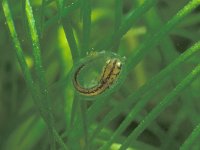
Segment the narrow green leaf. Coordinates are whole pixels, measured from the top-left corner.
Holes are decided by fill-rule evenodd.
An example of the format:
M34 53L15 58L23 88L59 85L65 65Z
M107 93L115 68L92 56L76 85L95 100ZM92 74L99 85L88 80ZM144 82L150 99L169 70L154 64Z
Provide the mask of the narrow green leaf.
M147 94L146 94L142 97L142 101L139 97L137 100L140 101L133 107L135 108L131 110L123 121L115 131L113 135L110 137L109 141L106 142L106 144L104 144L100 150L104 150L109 149L109 148L113 143L127 127L130 123L136 116L145 106L150 99L150 98L154 96L157 92L163 85L166 81L167 80L166 78L164 79L158 84L156 84L151 91L150 93L150 89ZM122 107L117 110L121 112L123 111L128 107ZM111 112L113 113L112 115L114 115L118 112L116 110L115 112ZM127 99L130 101L133 99ZM107 119L109 120L112 118L109 118ZM97 129L96 132L99 132ZM99 127L101 127L100 125ZM107 123L107 120L106 121ZM110 116L109 116L110 117L111 115Z
M82 56L86 55L87 51L89 51L90 38L91 22L91 4L90 0L83 0L82 3L82 20L83 24L82 33L83 31L82 37L81 50L81 54Z
M64 4L64 0L57 0L58 10L59 21L60 20L61 20L63 12Z
M117 33L120 28L122 20L123 14L123 1L121 0L115 0L115 23L114 32ZM120 43L120 38L117 42L116 40L113 46L113 48L116 52L117 51Z
M46 116L48 116L46 110L44 110L45 107L41 105L41 101L43 100L36 87L37 87L33 80L29 68L28 70L28 66L25 60L25 57L22 50L15 27L12 16L9 6L9 5L7 0L3 0L2 5L8 27L9 28L12 40L15 47L16 52L18 61L20 65L22 72L23 73L26 84L29 90L30 91L34 101L40 112L47 125L48 126L49 126ZM37 41L37 35L33 35L33 37L31 37ZM40 56L38 56L38 52L35 53L36 58L40 58ZM37 60L37 64L41 63L40 62L40 60ZM39 71L42 68L38 68Z
M54 123L53 116L51 111L50 100L48 97L47 81L46 81L44 73L44 70L42 66L41 52L40 47L38 35L36 28L35 21L34 16L33 18L32 8L30 4L29 0L26 0L25 6L26 14L28 22L31 38L32 41L33 53L35 65L36 74L39 82L39 91L40 89L42 99L41 106L40 106L44 116L44 118L46 121L48 125L49 132L51 136L51 142L50 142L52 150L53 149L55 149L55 138L53 134Z
M183 9L178 12L176 16L171 19L163 28L154 35L152 39L156 40L158 43L158 40L164 36L165 33L166 35L166 31L168 31L182 19L190 12L194 9L196 8L199 3L199 2L192 0L194 1L189 2ZM143 43L146 43L142 45L136 53L137 54L132 54L134 55L133 59L129 59L127 63L128 63L128 70L132 71L131 70L131 67L135 66L139 61L145 54L146 52L150 51L149 49L150 45L152 45L153 41L152 43L151 39L146 42ZM111 116L115 117L119 111L122 106L124 105L119 105L121 106L116 107L116 109L113 109L105 118L102 122L94 133L96 133L98 129L99 130L98 133L102 127L106 125L105 124L109 122L109 120L113 120ZM146 91L148 91L148 88L146 88L150 85L151 88L156 82L153 80L150 81L154 81L150 83L152 84L146 84L149 85L144 88L143 88L137 92L133 94L131 94L135 97L129 96L133 99L137 99ZM191 49L193 52L193 48L197 50L198 46L198 44L197 44ZM162 73L157 76L161 77L165 77L165 75L160 75L165 72L160 72ZM166 69L167 73L170 69L170 67ZM131 105L130 103L126 102L123 103ZM178 60L177 62L172 65L177 65ZM158 81L159 78L154 78ZM142 108L141 105L140 107Z
M180 65L187 59L199 51L200 47L200 42L199 42L194 45L194 46L187 50L173 62L168 66L152 79L142 87L123 101L123 103L120 103L107 114L98 126L94 132L92 136L91 140L94 139L104 126L107 124L128 107L132 105L135 101L139 101L132 111L128 114L131 116L127 116L127 120L121 123L120 127L116 130L110 140L106 143L102 149L103 150L104 150L110 146L115 139L116 138L117 138L120 133L124 131L124 130L128 125L132 119L137 113L141 111L141 110L145 105L148 102L149 98L153 96L157 91L165 82L167 78L174 70L176 68ZM89 115L94 113L96 112L92 112L89 110L96 110L94 109L89 109L88 114ZM145 93L145 95L141 101L141 95L144 95ZM95 104L91 107L97 107ZM148 91L146 95L145 92ZM93 120L88 120L89 122ZM154 86L157 85L159 86Z
M177 56L178 54L169 36L165 36L162 41L160 45L161 49L161 52L164 58L163 58L165 62L163 63L167 63L167 64L174 60ZM147 22L147 24L152 31L151 33L156 31L158 29L162 28L163 24L163 23L159 17L159 16L154 6L152 9L148 11L145 15L145 18ZM138 2L144 1L142 0L138 0Z
M106 42L103 42L101 44L103 43L103 46L100 48L103 49L109 50L115 43L115 42L120 40L124 34L126 34L128 31L138 19L140 19L142 15L146 12L153 6L156 4L157 0L147 0L142 4L143 5L138 7L130 13L121 24L121 25L118 31L113 34Z
M135 67L138 62L149 52L151 51L151 49L159 43L168 32L182 20L193 10L200 4L200 1L198 0L192 0L186 5L171 19L159 30L154 34L151 37L153 38L149 38L141 44L141 45L136 51L136 53L134 53L128 58L127 65L128 70L132 71L131 70L131 68Z
M116 32L117 32L121 25L123 14L122 10L123 12L123 1L121 0L115 0L115 29L114 27L115 31Z
M176 119L175 120L171 125L169 129L166 134L165 138L164 139L165 141L162 146L161 149L167 149L171 146L170 145L176 137L175 138L177 131L178 133L178 129L180 129L177 127L181 126L182 120L187 116L185 112L186 109L188 109L188 106L183 104L183 105L181 109L176 116Z
M23 72L23 74L25 78L26 83L30 91L35 91L34 90L34 87L32 78L30 73L30 69L29 71L28 66L25 60L25 58L22 50L21 45L18 38L12 17L12 15L9 7L8 2L7 0L3 0L2 4L4 13L5 15L6 21L8 25L8 27L10 31L11 37L16 50L17 58L20 64L20 66ZM31 92L33 93L35 92Z
M83 122L83 128L84 136L85 146L84 146L86 150L90 150L88 149L90 145L89 146L90 143L88 139L88 125L89 127L88 123L87 119L88 120L87 116L88 117L86 112L87 108L87 102L83 100L80 100L81 109L82 117L81 115Z
M34 59L36 72L39 80L40 83L41 81L40 85L42 88L42 92L47 98L47 90L46 83L47 85L46 81L47 82L45 78L43 66L42 68L41 50L40 49L39 39L36 27L35 19L34 19L31 6L29 0L26 0L25 8L26 10L26 14L28 21L32 43Z
M130 145L131 141L134 141L145 129L160 113L161 112L174 101L174 98L190 84L191 84L193 80L197 78L200 74L200 65L199 65L195 67L192 72L183 79L168 95L152 110L141 122L131 133L126 139L122 145L120 149L121 150L126 150L129 145ZM199 125L197 129L199 130L197 135L200 134L200 127Z
M71 20L69 16L68 16L64 18L63 17L62 22L63 26L67 40L71 51L72 57L75 64L79 59L80 57L80 53L79 53L77 44L75 38L73 31L72 25L71 24Z
M192 146L192 145L195 141L196 140L200 137L200 123L199 123L192 132L189 136L185 141L181 147L180 146L180 150L189 150Z
M42 36L44 28L45 14L45 7L47 4L47 0L42 0L41 3L41 5L39 9L38 22L39 22L38 27L38 34Z
M62 12L61 17L64 18L74 11L75 10L79 8L80 6L81 1L79 0L77 0L77 1L73 3L67 7L66 8L64 7ZM50 19L44 24L44 28L48 28L49 26L54 24L57 23L58 20L60 16L59 15L58 13L57 15L56 15Z

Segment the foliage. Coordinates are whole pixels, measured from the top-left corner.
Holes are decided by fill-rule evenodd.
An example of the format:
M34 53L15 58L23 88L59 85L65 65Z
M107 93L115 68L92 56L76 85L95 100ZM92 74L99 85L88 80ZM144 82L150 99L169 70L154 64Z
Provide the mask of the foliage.
M165 0L141 0L127 1L117 0L113 1L69 0L22 0L18 1L2 0L0 12L0 92L0 149L5 150L50 149L83 150L117 150L136 149L141 150L176 149L186 150L191 149L198 150L200 146L198 140L200 136L200 121L199 117L200 109L199 95L200 81L200 33L200 0L169 1ZM116 88L110 87L105 93L95 97L90 97L89 101L75 90L72 83L74 70L80 65L86 63L87 58L102 53L103 50L105 55L100 68L102 69L105 64L105 59L111 55L121 58L125 55L126 59L122 64L122 70ZM93 63L84 75L90 79L90 75L96 74L92 70L97 68ZM95 80L99 81L100 72Z

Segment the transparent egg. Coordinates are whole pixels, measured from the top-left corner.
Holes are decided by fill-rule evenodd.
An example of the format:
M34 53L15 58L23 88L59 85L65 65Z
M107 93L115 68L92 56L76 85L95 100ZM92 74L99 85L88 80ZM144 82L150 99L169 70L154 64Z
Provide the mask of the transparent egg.
M107 93L111 93L111 92L122 79L123 74L124 70L125 57L122 57L116 54L115 53L102 51L103 52L95 52L93 51L88 54L88 56L82 59L76 64L75 65L72 78L73 78L73 84L77 92L81 95L83 95L89 97L97 96L102 95L106 95Z

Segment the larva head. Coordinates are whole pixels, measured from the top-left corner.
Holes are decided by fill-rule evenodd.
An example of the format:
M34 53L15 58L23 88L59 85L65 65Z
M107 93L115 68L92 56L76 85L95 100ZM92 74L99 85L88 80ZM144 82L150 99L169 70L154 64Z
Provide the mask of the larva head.
M106 68L111 69L109 70L113 69L114 66L116 68L114 69L119 69L120 71L121 67L122 64L120 60L116 58L111 58L113 59L108 59L106 62Z
M101 77L101 82L104 83L105 83L112 78L113 81L117 79L119 74L121 70L121 65L122 65L120 60L116 58L111 58L113 59L110 59L106 61L106 64L103 69Z
M121 70L122 64L120 60L119 59L115 59L116 63L114 70L113 69L113 74L119 74Z

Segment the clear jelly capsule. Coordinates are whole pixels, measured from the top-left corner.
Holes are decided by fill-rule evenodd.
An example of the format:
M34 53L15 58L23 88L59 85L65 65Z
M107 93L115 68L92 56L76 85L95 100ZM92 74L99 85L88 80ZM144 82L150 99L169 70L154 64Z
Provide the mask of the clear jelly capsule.
M125 58L120 56L116 54L115 53L102 51L103 52L93 52L91 53L86 57L82 59L76 64L75 65L72 78L73 84L77 92L81 95L83 95L89 97L104 95L107 93L112 93L107 91L109 91L113 90L122 80L124 69Z

